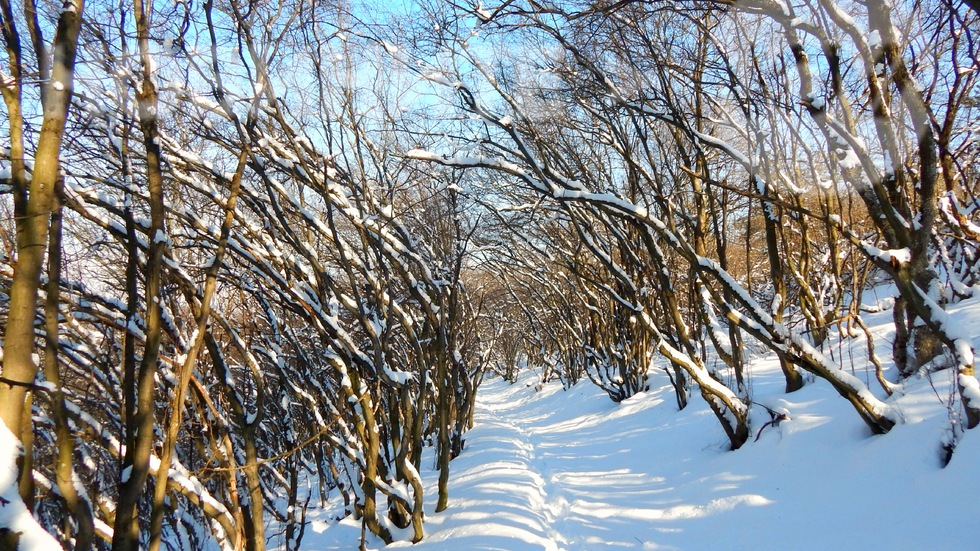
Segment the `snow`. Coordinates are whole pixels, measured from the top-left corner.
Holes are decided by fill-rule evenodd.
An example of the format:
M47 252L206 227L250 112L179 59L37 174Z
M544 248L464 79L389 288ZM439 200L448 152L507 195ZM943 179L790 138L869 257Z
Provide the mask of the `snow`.
M385 373L391 381L400 386L406 384L415 379L414 373L409 372L393 370L386 364L383 367Z
M100 519L94 517L93 521L94 527L97 534L106 539L111 541L114 534L114 529L109 525Z
M694 131L698 139L724 151L736 161L747 169L756 166L735 147L727 142L711 135Z
M446 76L442 74L437 72L423 74L423 78L432 82L446 86L457 88L461 85L461 83L450 81Z
M974 524L980 508L974 492L980 483L980 434L969 430L959 439L948 467L941 468L942 445L949 431L948 411L942 401L959 383L954 369L908 378L889 402L905 419L887 434L873 437L851 407L824 381L815 382L787 395L776 356L753 357L747 368L755 405L749 413L753 436L738 452L727 451L727 439L704 401L694 396L686 410L677 411L672 391L662 372L650 371L650 390L616 404L587 381L564 391L560 383L539 384L538 374L525 371L515 385L496 378L483 383L478 398L476 425L466 436L465 451L451 463L450 504L446 512L435 514L437 480L431 447L423 458L422 480L426 493L426 538L416 546L401 540L388 547L422 551L474 549L528 550L665 549L695 550L728 549L976 549ZM302 550L356 549L361 525L351 518L335 521L343 502L336 496L324 510L310 510ZM980 298L951 306L949 316L975 334L980 315ZM890 310L864 316L882 344L890 331ZM865 368L862 338L841 342L856 359L856 369ZM757 433L770 418L764 407L791 414L791 419ZM895 381L895 367L886 361L886 376ZM369 537L368 548L379 549L383 544ZM971 392L980 393L980 385L967 379Z
M220 515L230 518L231 514L223 504L212 496L198 479L190 475L185 468L181 465L176 457L172 457L172 465L169 471L169 480L175 483L197 496L200 503L203 503L212 508ZM150 460L150 472L155 476L159 471L161 464L160 458L155 455L151 455Z
M477 15L480 20L485 22L490 20L492 14L483 7L482 2L478 2L476 6L475 11Z
M868 39L868 45L871 50L875 50L881 46L881 37L879 31L876 29L870 32Z
M886 149L883 154L883 168L882 172L888 177L894 177L894 165L893 167L890 151Z
M890 250L883 250L866 243L862 243L862 245L868 255L873 258L876 258L885 263L890 263L894 262L900 264L908 264L911 260L911 253L910 249L906 248Z
M962 359L962 365L974 365L975 360L974 355L973 348L969 339L967 338L958 338L954 340L954 344L957 356Z
M839 163L842 168L846 170L850 170L861 166L859 158L856 152L852 149L848 148L846 151L842 149L837 150L838 153L843 153L843 158L839 159Z
M20 533L18 551L61 551L62 549L58 542L41 527L28 510L18 493L17 458L24 451L19 441L0 419L0 527L15 533Z
M405 157L421 160L434 161L447 166L474 167L480 166L498 169L518 175L523 175L524 171L521 167L504 159L481 156L457 156L449 158L428 151L417 149L411 149L405 153Z
M958 377L958 382L962 389L962 394L969 402L975 406L980 403L980 384L976 377L970 377L960 374Z

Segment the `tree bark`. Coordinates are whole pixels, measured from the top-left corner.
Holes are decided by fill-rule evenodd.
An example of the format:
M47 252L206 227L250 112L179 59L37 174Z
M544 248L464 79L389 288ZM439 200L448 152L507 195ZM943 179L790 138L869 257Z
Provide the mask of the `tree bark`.
M62 211L61 200L63 181L59 179L55 190L54 203L50 226L48 254L48 281L46 286L45 319L45 357L44 368L45 378L56 388L51 396L52 417L55 425L57 452L55 466L56 484L75 521L76 526L74 551L88 551L91 547L95 536L92 511L87 500L78 495L74 479L73 456L75 445L68 424L59 366L59 306L60 298L62 235Z
M21 54L19 37L8 0L1 0L0 5L5 43L10 57L11 77L2 84L4 99L7 105L11 135L11 154L17 238L17 255L14 268L4 346L3 377L25 385L33 382L39 368L35 360L34 324L37 312L37 299L48 234L48 223L56 186L60 176L59 156L73 87L76 50L84 0L72 0L60 14L54 39L51 78L44 103L44 116L35 156L33 175L28 188L24 165L23 126L21 107ZM0 387L0 418L14 434L23 434L32 427L28 396L28 386L2 383ZM30 495L22 495L26 504L33 502L33 490L22 486L22 491L30 491ZM25 460L29 462L32 452L25 441ZM23 469L20 474L22 480L31 473L29 469Z
M148 234L150 239L146 269L146 342L136 384L136 401L133 421L135 436L133 443L129 446L123 463L124 475L120 482L112 546L113 551L137 551L140 529L137 511L137 505L149 474L149 463L153 448L155 419L154 402L155 378L162 336L162 301L160 293L166 237L164 224L163 181L157 113L158 101L157 89L151 72L152 66L149 50L149 31L152 0L135 0L134 5L138 46L143 67L142 81L137 93L137 102L146 160L146 176L149 189L150 225ZM169 472L170 464L160 465L164 473Z

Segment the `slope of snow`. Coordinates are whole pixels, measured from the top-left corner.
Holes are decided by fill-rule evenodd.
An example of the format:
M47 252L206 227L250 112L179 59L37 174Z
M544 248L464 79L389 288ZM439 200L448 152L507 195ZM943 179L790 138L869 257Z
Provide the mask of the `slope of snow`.
M980 431L968 431L959 441L949 466L942 469L942 441L949 435L949 415L944 403L956 387L949 370L911 378L900 385L904 394L889 400L905 419L887 435L873 436L851 407L826 384L817 380L794 394L784 395L778 361L770 357L753 361L750 371L754 401L787 409L793 419L768 428L737 452L727 451L726 437L701 399L694 395L688 408L678 412L670 388L661 374L653 374L653 389L616 405L586 380L567 392L554 382L535 392L536 376L528 372L514 385L495 378L482 386L475 428L468 433L464 453L452 462L449 510L434 515L436 473L426 471L426 539L416 546L400 541L390 547L454 551L472 550L733 549L825 550L830 549L980 549L976 520L980 515ZM302 543L304 550L356 549L361 527L353 520L333 521L329 511L317 511ZM852 339L834 351L882 396L861 354L864 339ZM974 300L954 308L951 315L973 335L979 335L980 301ZM887 355L889 311L868 319L878 324L880 357ZM763 408L752 407L753 432L770 419ZM369 540L369 547L380 548L378 540Z
M57 541L42 528L33 517L18 494L17 466L16 461L23 452L23 447L13 433L0 420L0 529L17 534L18 551L60 551L61 548ZM0 534L1 542L4 535Z

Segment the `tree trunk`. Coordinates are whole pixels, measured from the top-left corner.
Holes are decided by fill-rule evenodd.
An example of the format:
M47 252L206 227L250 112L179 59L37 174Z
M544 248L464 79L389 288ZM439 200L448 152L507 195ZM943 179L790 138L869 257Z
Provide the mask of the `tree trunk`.
M54 385L55 391L50 395L52 415L55 426L57 450L55 469L57 486L73 517L77 528L75 534L75 551L89 551L94 538L94 528L92 511L87 500L79 496L75 485L73 464L74 442L68 424L60 374L59 357L59 315L62 239L62 213L61 198L63 182L60 178L55 191L54 206L51 219L48 254L48 281L46 287L47 296L45 306L45 357L44 370L47 381Z
M155 407L154 399L155 379L162 335L162 311L160 291L166 237L164 223L163 182L157 114L158 100L157 91L151 75L152 62L149 52L149 18L153 0L144 5L143 0L135 0L134 5L138 42L143 69L142 81L137 94L137 101L146 159L147 180L149 187L150 224L145 296L146 300L146 342L136 385L136 401L133 421L135 437L124 458L124 475L120 482L112 546L113 551L137 551L140 529L137 511L137 506L149 473L149 462L154 443ZM169 473L170 464L160 466L163 473Z
M17 240L17 253L11 285L9 308L4 341L3 376L13 382L0 384L0 417L13 433L22 435L32 430L27 385L33 382L39 367L33 357L35 351L34 330L41 273L48 235L48 223L55 189L60 176L59 156L73 87L76 49L84 0L73 0L59 15L53 48L52 83L61 83L45 91L44 115L37 147L32 180L28 188L24 167L23 124L21 109L21 55L19 38L8 0L1 0L0 5L3 22L3 33L9 55L13 82L3 82L2 87L10 124L12 179L14 185ZM33 490L21 484L22 491L29 491L31 495L22 495L26 504L33 502ZM29 464L32 451L26 441L24 461ZM30 469L23 469L20 478L29 477Z

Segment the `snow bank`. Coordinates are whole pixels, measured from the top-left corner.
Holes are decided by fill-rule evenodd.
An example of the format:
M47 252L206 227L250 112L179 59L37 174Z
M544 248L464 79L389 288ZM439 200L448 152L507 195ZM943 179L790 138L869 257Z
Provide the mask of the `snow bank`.
M63 551L57 541L41 527L28 510L18 493L18 471L15 460L24 452L20 442L0 420L0 529L6 529L20 534L17 551Z

